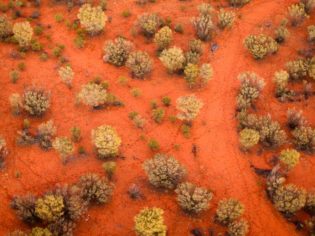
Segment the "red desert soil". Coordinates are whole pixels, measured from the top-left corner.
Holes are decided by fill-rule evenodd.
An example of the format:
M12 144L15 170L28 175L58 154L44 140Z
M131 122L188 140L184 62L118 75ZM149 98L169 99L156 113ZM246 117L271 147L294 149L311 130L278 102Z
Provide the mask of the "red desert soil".
M40 61L38 54L28 53L25 61L26 71L21 73L21 78L15 85L10 82L9 73L21 61L10 59L9 55L15 46L1 44L0 49L0 118L0 133L6 139L10 153L6 160L6 166L0 173L0 235L4 235L11 230L28 228L15 215L9 204L13 196L29 193L41 194L59 183L74 183L83 174L91 171L103 174L101 163L95 156L91 142L90 133L93 128L103 124L109 124L116 128L123 141L121 152L126 159L118 159L116 173L114 179L116 187L112 201L104 206L92 206L75 231L75 235L108 235L112 236L133 235L133 217L145 206L155 206L164 209L168 235L175 236L189 235L189 231L195 227L199 227L206 233L211 227L216 234L225 230L214 224L213 219L216 206L219 200L225 197L237 198L245 204L246 210L244 217L250 222L250 235L266 235L283 236L302 235L276 211L266 196L264 184L251 168L251 162L260 167L268 167L267 160L273 154L266 152L258 157L254 151L249 155L239 151L238 136L236 131L235 108L235 96L239 83L236 77L240 72L250 70L265 78L267 85L257 106L264 113L270 112L276 120L284 122L287 105L282 105L273 98L272 74L283 67L285 62L296 57L298 48L303 48L306 35L305 26L292 30L292 35L275 56L271 56L259 62L253 60L243 46L243 40L249 33L272 32L275 24L285 15L287 6L295 1L287 0L255 0L242 8L236 10L239 17L232 29L218 34L214 40L219 46L217 52L211 53L209 43L205 44L206 50L203 61L212 63L215 74L214 78L204 90L190 91L182 78L169 75L155 56L155 48L152 43L148 44L142 36L133 37L130 30L138 15L145 11L158 12L164 17L170 16L174 23L182 23L185 31L183 35L175 34L174 44L186 49L188 40L194 37L194 32L190 21L190 17L197 15L197 5L203 1L197 0L182 2L175 0L160 0L142 7L135 5L133 0L110 0L106 14L112 18L112 22L106 25L106 31L101 35L87 40L87 44L84 49L76 49L73 43L75 32L67 30L65 24L55 23L54 14L59 13L72 20L76 18L77 7L68 14L65 5L52 5L46 1L42 2L40 20L45 26L51 25L50 29L45 28L45 34L50 34L54 43L65 44L64 56L70 61L75 74L73 89L69 90L60 80L56 68L57 60L52 58L45 62ZM24 87L33 84L41 86L51 91L52 105L48 113L42 119L30 118L33 126L52 118L57 126L58 136L67 136L71 127L76 126L81 128L83 140L81 142L89 154L85 157L78 157L63 165L57 153L53 150L45 152L36 146L28 147L20 147L15 144L16 133L21 127L23 117L15 117L11 114L8 99L11 93L22 92ZM161 151L175 156L188 169L188 180L213 190L214 196L210 210L198 217L192 218L182 212L176 202L175 194L159 192L150 187L142 168L142 163L153 155L141 137L154 138L161 144ZM132 80L126 68L118 68L102 62L102 48L105 40L112 39L120 34L132 40L137 48L149 52L154 59L154 69L149 79L144 81ZM154 123L150 117L150 101L168 95L174 103L167 110L167 115L175 114L175 101L178 96L194 93L206 103L200 114L194 123L190 140L184 138L180 130L180 123L173 124L166 119L161 125ZM86 106L75 106L75 96L82 85L97 75L110 82L110 90L125 103L124 107L105 110L93 111ZM290 174L288 181L311 190L315 184L314 168L315 160L304 155L299 167ZM147 119L148 123L143 131L135 128L127 117L130 111L137 111ZM128 187L134 183L138 184L145 195L145 200L131 200L127 193ZM301 103L295 106L304 110L306 117L311 123L315 121L314 112L315 104L312 98L307 104ZM140 88L143 95L139 98L135 98L129 93L132 87ZM128 86L121 86L117 80L120 75L130 78ZM130 18L123 18L121 15L128 8L132 14ZM197 156L192 155L192 145L198 146ZM15 177L16 170L22 174L20 178ZM315 18L313 17L304 24L310 24ZM175 144L181 145L179 150L174 149ZM181 11L180 6L185 6L185 10Z

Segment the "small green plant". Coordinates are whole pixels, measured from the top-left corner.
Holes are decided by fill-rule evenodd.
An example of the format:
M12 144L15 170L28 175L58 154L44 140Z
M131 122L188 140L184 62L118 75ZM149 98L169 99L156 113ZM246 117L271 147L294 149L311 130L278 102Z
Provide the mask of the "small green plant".
M65 46L60 44L57 45L57 46L53 48L52 52L55 57L59 58L62 54L64 50Z
M155 108L157 109L153 109L152 112L152 118L155 122L159 124L162 123L163 120L165 115L165 110L161 108Z
M163 106L169 107L171 104L171 98L167 96L163 96L165 97L162 97L162 103L165 105Z
M181 128L182 134L183 134L185 138L189 138L191 134L191 126L186 124L183 124Z
M108 162L104 162L102 166L104 170L104 171L107 175L109 179L113 179L112 178L116 170L116 162L110 161L106 161Z
M130 10L125 10L122 12L122 16L125 18L127 18L131 16L131 14Z
M42 35L43 31L43 27L40 25L36 25L34 28L34 34L38 36L41 35Z
M133 97L137 97L136 98L141 96L142 94L141 90L138 88L132 88L130 91Z
M176 24L174 27L174 31L180 34L183 34L184 33L184 29L182 25L183 24Z
M160 148L160 146L157 140L153 139L150 139L147 144L149 145L147 146L151 149L150 150L154 151L158 151Z
M75 126L71 128L71 139L72 141L77 143L78 142L81 140L81 129L78 127Z
M19 71L15 70L12 70L10 73L10 79L12 83L16 83L19 79L20 78L20 74Z
M58 14L55 14L54 18L57 23L62 23L60 22L64 21L64 18L62 14L60 13L56 13Z

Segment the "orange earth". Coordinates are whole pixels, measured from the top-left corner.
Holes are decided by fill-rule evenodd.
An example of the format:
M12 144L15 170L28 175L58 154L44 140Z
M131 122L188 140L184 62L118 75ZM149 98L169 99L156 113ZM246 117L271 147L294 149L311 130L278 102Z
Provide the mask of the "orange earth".
M306 102L286 104L279 103L273 95L272 77L275 71L283 68L286 62L296 58L298 49L304 48L306 44L306 26L315 22L315 16L309 19L299 28L290 28L291 36L287 42L281 46L278 53L261 61L255 61L243 46L243 40L248 34L264 32L271 33L286 13L287 6L295 1L287 0L253 0L243 8L235 9L238 17L232 29L221 32L211 41L217 43L219 47L213 54L210 50L210 43L205 43L206 52L201 61L211 63L214 69L215 76L206 89L190 91L181 76L169 75L156 57L154 44L146 42L143 36L132 36L131 29L138 16L144 12L158 12L164 17L170 17L173 23L181 23L184 27L184 34L175 33L174 44L186 49L188 40L194 38L194 31L190 21L191 17L197 15L197 5L203 1L159 0L141 7L135 4L133 0L109 0L106 14L113 18L101 35L87 39L85 48L77 49L74 45L75 32L68 30L64 23L56 23L54 17L56 13L62 13L66 19L72 20L76 18L78 6L68 13L65 5L42 1L40 22L45 26L44 35L51 35L52 43L48 42L43 36L40 40L48 52L58 43L65 45L64 55L70 62L75 73L73 88L69 90L59 79L57 71L57 60L52 57L46 62L40 61L38 53L28 52L26 58L22 60L11 59L9 53L16 49L14 45L0 44L0 118L0 133L6 139L10 153L6 159L5 167L0 173L0 236L16 229L27 229L10 208L9 204L14 195L22 195L28 192L40 194L52 188L58 183L72 183L78 180L81 175L88 172L96 172L103 175L102 162L95 157L91 140L91 130L99 125L108 124L116 128L123 141L121 151L124 158L118 160L114 180L116 187L111 202L103 206L91 206L86 216L78 224L74 235L102 235L111 236L134 235L133 226L133 217L145 206L154 206L164 209L168 235L173 236L190 235L190 230L198 226L206 236L211 228L216 234L225 232L224 228L213 223L215 209L219 200L226 197L238 198L246 206L245 217L250 223L250 235L259 236L280 236L307 235L303 231L299 232L275 209L267 198L263 179L254 173L251 164L261 168L269 168L268 159L279 150L265 152L260 156L254 151L246 155L239 150L238 135L236 131L235 102L239 82L236 78L239 73L245 71L254 71L265 79L267 84L257 105L258 113L271 113L273 118L284 124L287 108L294 106L303 110L310 123L315 123L314 111L315 105L313 97ZM8 98L14 92L22 92L24 87L34 84L51 91L52 103L50 110L43 118L30 118L33 126L50 119L56 123L58 136L69 136L71 127L80 126L83 138L81 144L87 151L87 157L76 157L64 166L55 150L45 152L35 145L30 147L20 147L15 144L16 132L21 129L23 117L16 117L11 114ZM176 195L172 192L159 192L150 187L141 164L153 155L142 136L155 139L160 143L161 151L175 156L188 170L188 180L212 190L214 194L210 209L196 218L190 217L181 211L176 202ZM117 68L102 61L102 49L105 41L113 38L122 35L133 41L137 49L148 51L154 60L154 69L150 77L144 81L131 79L129 72L125 67ZM150 101L154 99L158 100L167 95L172 99L172 107L166 108L167 116L176 114L174 103L177 97L193 93L204 101L205 105L193 125L190 139L184 138L180 130L180 121L173 124L166 119L162 124L156 124L150 117ZM98 75L110 82L110 90L124 102L124 107L93 111L89 107L75 105L75 97L81 86L92 79ZM315 185L315 159L304 154L301 163L289 174L288 181L311 191ZM136 129L127 116L132 111L137 111L148 121L144 130ZM10 83L9 72L22 61L26 64L26 68L17 84ZM145 197L143 200L131 200L126 192L132 183L139 185ZM141 88L142 96L137 99L131 95L130 88ZM130 78L127 86L120 85L117 80L121 75ZM225 1L210 1L213 5L229 7ZM129 18L122 17L122 12L129 9L132 14ZM197 145L197 156L192 155L192 145ZM26 15L32 13L32 7L22 11ZM18 170L21 174L20 178L15 178ZM175 143L181 146L178 150L174 148Z

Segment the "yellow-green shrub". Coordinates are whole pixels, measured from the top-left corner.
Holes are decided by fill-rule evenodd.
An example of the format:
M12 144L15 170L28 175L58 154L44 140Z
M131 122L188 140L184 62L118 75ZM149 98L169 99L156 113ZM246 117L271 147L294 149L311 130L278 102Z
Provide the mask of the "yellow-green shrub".
M103 159L109 157L114 157L118 155L120 144L121 146L121 139L118 135L116 131L113 127L106 125L102 125L92 130L92 139L93 143L95 146L98 156Z
M173 48L163 50L159 58L162 63L167 69L170 73L178 72L179 70L183 69L184 65L186 60L183 52L181 48L175 47L171 47Z
M165 224L164 225L164 220L163 216L164 212L162 209L158 208L144 208L134 217L135 227L135 231L137 236L166 236L167 228Z
M189 95L187 96L183 96L179 97L176 101L176 108L178 111L177 118L186 122L190 122L194 120L197 116L199 114L200 110L203 106L203 102L200 100L194 95Z
M108 18L105 14L100 6L98 6L94 7L89 4L85 4L81 6L77 15L81 25L89 34L94 35L102 31L104 28L108 19Z
M148 74L152 71L153 64L152 60L149 55L149 54L143 51L135 51L129 55L126 65L131 71L133 76L134 76L137 78L142 79Z
M158 50L163 50L168 47L171 43L173 38L172 30L167 26L165 26L159 30L155 35L154 37L154 41L158 48Z
M14 24L13 27L14 38L16 39L20 47L25 48L29 47L32 39L33 34L33 30L29 22L25 21L26 22L19 22Z
M244 212L244 206L242 203L235 199L230 198L228 199L224 199L219 201L218 206L216 212L216 219L219 223L224 224L224 225L232 222L239 218Z
M240 138L239 136L241 147L245 149L245 150L249 149L257 144L258 144L260 137L259 132L255 130L246 128L239 133Z
M245 47L246 47L255 59L262 59L269 54L272 54L278 51L278 46L277 42L274 39L269 36L262 34L258 34L260 35L250 35L245 39L244 43Z
M280 162L287 168L290 170L291 169L295 167L299 162L300 157L300 153L294 149L284 149L286 150L282 150L279 157Z
M64 214L64 204L63 199L61 196L51 195L53 194L48 194L43 197L36 200L35 211L36 215L41 219L44 221L48 222L52 222L56 221L61 218Z

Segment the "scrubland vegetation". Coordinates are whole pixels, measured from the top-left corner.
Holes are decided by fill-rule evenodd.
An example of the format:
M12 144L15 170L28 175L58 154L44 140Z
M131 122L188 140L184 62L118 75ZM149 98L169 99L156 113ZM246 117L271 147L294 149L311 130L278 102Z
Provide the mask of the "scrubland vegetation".
M4 118L0 131L0 177L3 187L0 193L2 217L0 221L0 234L11 236L18 235L42 236L101 235L134 235L145 236L192 235L196 236L211 235L243 236L248 235L289 235L292 229L285 224L294 224L297 230L291 234L315 234L315 191L308 185L315 149L315 129L312 124L315 70L314 44L315 40L314 0L302 0L277 2L254 0L225 0L219 1L175 0L163 2L159 0L97 1L69 1L57 0L35 1L10 1L0 4L0 54L3 59L0 115ZM299 179L304 169L305 177ZM288 222L279 221L283 216Z

